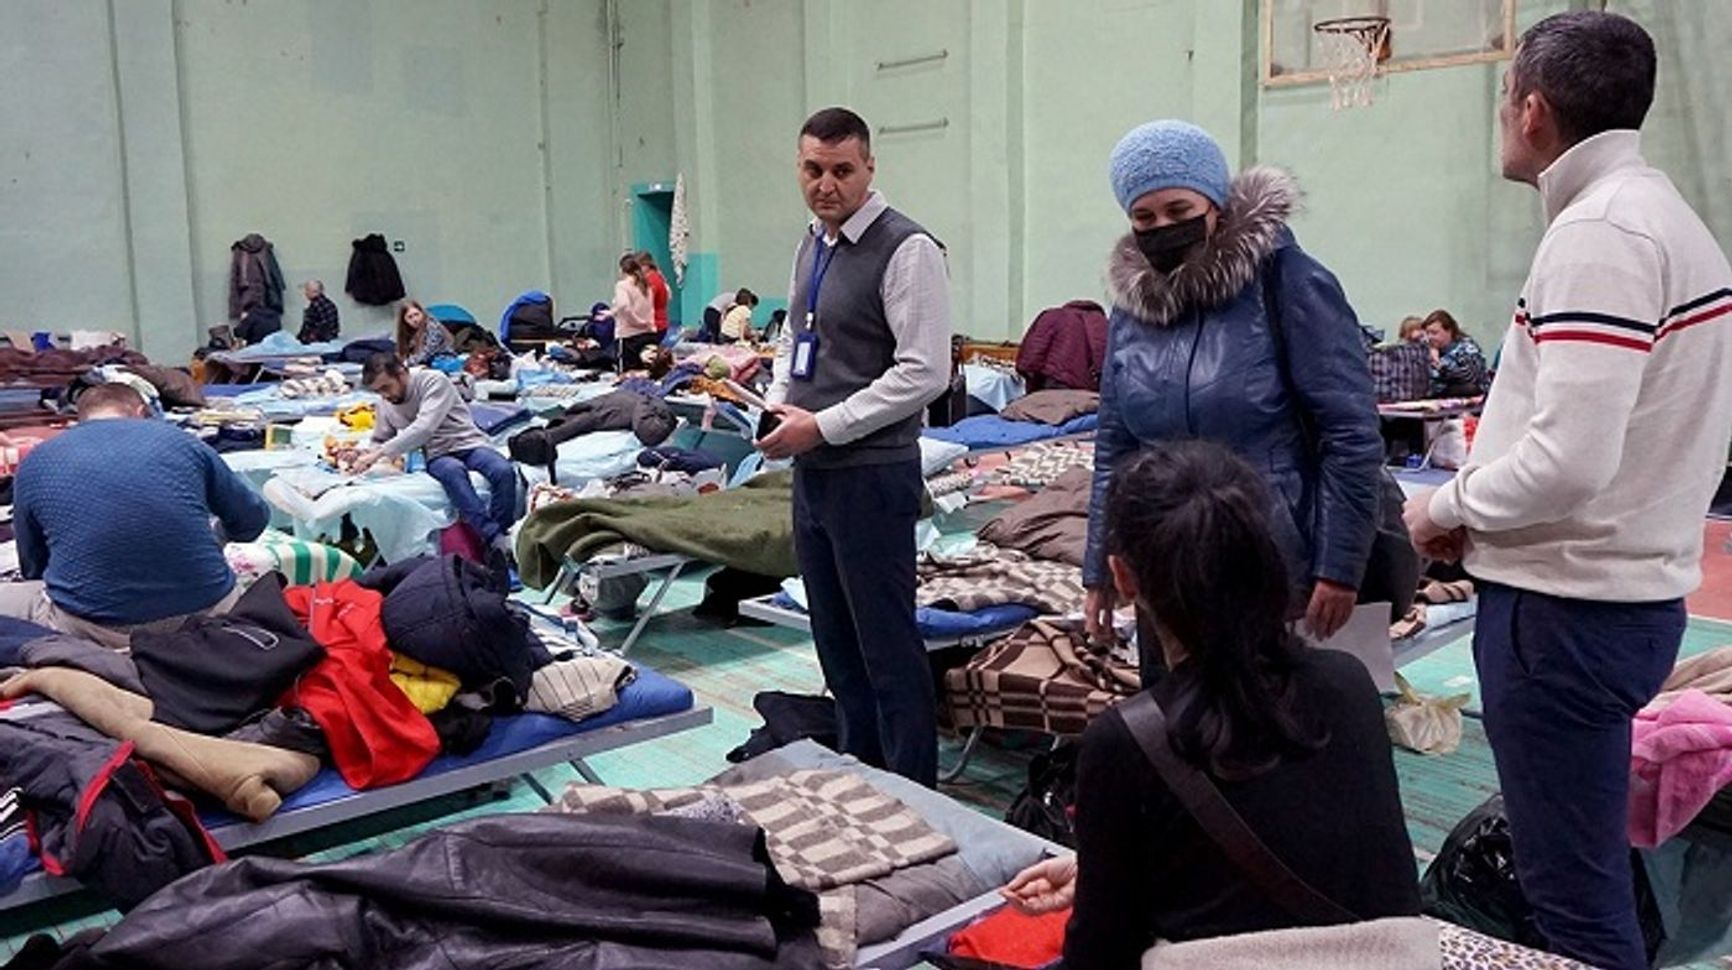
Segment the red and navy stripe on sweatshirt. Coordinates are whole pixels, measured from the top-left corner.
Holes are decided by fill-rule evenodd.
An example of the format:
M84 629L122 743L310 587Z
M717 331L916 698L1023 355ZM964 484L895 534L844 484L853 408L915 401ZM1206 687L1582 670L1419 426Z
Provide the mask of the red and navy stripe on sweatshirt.
M1684 329L1732 315L1732 288L1723 288L1674 308L1658 323L1641 321L1598 312L1570 311L1534 316L1528 314L1525 298L1518 301L1514 323L1525 330L1535 343L1558 342L1576 342L1593 343L1647 352L1659 341Z

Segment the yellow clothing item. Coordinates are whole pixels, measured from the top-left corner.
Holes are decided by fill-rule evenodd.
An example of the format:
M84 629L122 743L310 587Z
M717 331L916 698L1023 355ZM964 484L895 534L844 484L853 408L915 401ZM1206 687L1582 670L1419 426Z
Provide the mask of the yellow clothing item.
M393 651L389 677L400 687L416 707L424 714L432 714L446 707L460 689L460 681L455 675L441 669L425 665Z

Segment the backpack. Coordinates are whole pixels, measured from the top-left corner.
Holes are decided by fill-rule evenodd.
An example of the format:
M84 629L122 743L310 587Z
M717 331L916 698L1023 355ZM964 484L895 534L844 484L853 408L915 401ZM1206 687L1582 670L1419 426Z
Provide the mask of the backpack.
M1016 797L1007 811L1005 821L1015 827L1055 843L1073 848L1077 845L1074 821L1076 798L1078 743L1066 740L1050 750L1036 755L1030 762L1027 785Z

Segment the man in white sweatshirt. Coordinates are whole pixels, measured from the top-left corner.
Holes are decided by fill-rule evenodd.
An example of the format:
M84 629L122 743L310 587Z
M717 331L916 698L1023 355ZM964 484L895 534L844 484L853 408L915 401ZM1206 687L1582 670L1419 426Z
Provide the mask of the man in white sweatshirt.
M1406 518L1416 546L1442 559L1461 557L1482 588L1474 647L1489 737L1503 786L1518 876L1553 950L1600 968L1647 967L1634 907L1627 827L1632 716L1651 700L1674 665L1686 620L1683 597L1700 585L1704 514L1722 476L1732 432L1732 269L1709 231L1662 173L1646 165L1639 153L1639 129L1652 102L1656 73L1655 46L1640 26L1616 15L1584 11L1547 18L1524 35L1508 72L1500 112L1504 176L1538 187L1549 223L1515 312L1470 460L1449 485L1409 503Z

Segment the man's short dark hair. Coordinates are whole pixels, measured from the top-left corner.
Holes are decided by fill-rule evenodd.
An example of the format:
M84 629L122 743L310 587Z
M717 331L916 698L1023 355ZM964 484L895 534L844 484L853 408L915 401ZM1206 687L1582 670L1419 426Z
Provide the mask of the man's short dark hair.
M827 145L839 143L851 138L859 138L863 154L870 156L871 146L871 131L865 120L851 110L841 107L829 107L816 112L807 119L800 132L801 137L810 136Z
M404 364L396 354L389 352L377 352L368 357L362 367L362 386L370 387L379 376L402 377L406 372Z
M87 419L101 412L120 412L130 414L143 414L147 407L145 400L137 390L125 383L105 383L90 387L82 392L77 398L77 412L80 419Z
M1640 128L1652 104L1656 85L1657 57L1652 37L1632 19L1595 10L1554 14L1531 27L1520 40L1511 69L1512 97L1519 99L1532 92L1541 94L1552 108L1564 138L1573 144L1609 130Z

